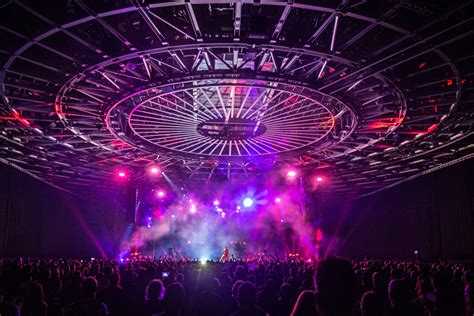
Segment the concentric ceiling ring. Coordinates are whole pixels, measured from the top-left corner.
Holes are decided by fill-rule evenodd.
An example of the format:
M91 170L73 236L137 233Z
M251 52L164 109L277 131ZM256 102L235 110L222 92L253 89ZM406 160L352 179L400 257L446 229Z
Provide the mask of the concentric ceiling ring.
M287 83L250 79L215 79L213 80L198 80L146 89L122 100L114 105L107 114L107 124L113 133L128 143L153 152L168 153L173 152L188 158L203 159L213 158L239 161L254 160L264 156L274 159L294 156L309 149L314 150L324 142L325 146L341 141L351 134L356 126L356 116L350 108L337 99L308 88ZM124 120L128 120L128 125L121 124Z

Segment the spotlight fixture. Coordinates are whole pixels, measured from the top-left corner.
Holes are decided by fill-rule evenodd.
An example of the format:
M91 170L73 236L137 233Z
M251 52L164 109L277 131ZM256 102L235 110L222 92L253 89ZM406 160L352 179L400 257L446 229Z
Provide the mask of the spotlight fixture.
M165 196L165 192L160 190L160 191L157 192L157 196L161 198Z
M124 178L126 177L126 173L123 171L119 171L118 174L119 177Z
M220 202L216 199L213 201L213 205L215 206L219 206Z
M192 204L190 208L190 213L194 214L195 213L197 212L196 205L194 204Z
M158 167L154 166L150 168L149 171L150 174L155 175L160 173L160 169Z
M251 197L246 197L243 201L243 205L245 208L249 208L252 207L252 206L254 203L253 199L249 198Z
M317 183L318 182L322 182L324 180L323 177L319 176L317 177L316 178Z
M275 198L274 202L275 200L275 203L280 203L281 202L281 198L280 197L276 197L278 198Z
M290 170L289 172L288 170L287 177L292 178L296 177L296 171L292 170Z

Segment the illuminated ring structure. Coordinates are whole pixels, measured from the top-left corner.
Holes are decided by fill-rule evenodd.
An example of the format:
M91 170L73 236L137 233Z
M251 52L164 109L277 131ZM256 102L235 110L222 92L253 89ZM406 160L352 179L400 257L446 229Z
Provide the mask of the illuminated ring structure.
M351 85L342 90L325 93L318 89L323 77L336 75L331 63L354 66L354 62L336 57L330 63L322 53L300 49L296 52L299 62L305 65L298 67L290 66L297 59L285 57L292 49L288 47L257 46L237 43L238 44L189 45L157 49L129 54L96 65L69 80L60 90L56 99L56 108L60 119L75 133L79 134L81 130L75 129L63 113L76 109L83 110L89 106L89 113L96 112L114 136L130 146L155 154L221 163L238 162L258 162L261 158L265 160L285 160L309 153L320 154L327 158L341 153L328 151L332 147L343 142L348 136L376 128L377 133L364 144L359 144L359 149L373 145L395 130L403 120L406 113L405 98L399 89L387 78L378 74L357 81L357 85L371 85L371 93L360 97L351 93L355 85ZM275 58L281 55L282 66L278 67L267 56L256 65L256 58L266 54ZM216 124L207 126L221 131L219 135L212 135L202 129L206 122ZM90 135L83 135L95 144L104 145ZM380 113L383 104L389 104L390 112ZM239 129L253 124L252 128L243 134ZM344 72L337 75L342 78ZM245 120L239 120L241 114ZM212 55L213 61L208 60Z
M113 133L128 143L153 152L168 153L172 152L183 157L199 159L225 159L229 161L253 161L261 156L272 159L290 157L310 149L315 150L320 143L335 142L343 141L356 128L356 117L350 108L336 99L305 87L276 82L251 79L214 79L190 81L150 88L136 93L122 100L109 109L107 116L107 124ZM127 125L119 124L125 120L129 121Z

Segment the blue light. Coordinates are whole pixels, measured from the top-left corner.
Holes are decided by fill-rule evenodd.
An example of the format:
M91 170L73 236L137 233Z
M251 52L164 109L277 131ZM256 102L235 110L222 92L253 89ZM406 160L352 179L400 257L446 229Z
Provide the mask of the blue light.
M251 207L253 204L254 203L253 199L252 199L248 197L246 197L243 201L243 206L247 208Z

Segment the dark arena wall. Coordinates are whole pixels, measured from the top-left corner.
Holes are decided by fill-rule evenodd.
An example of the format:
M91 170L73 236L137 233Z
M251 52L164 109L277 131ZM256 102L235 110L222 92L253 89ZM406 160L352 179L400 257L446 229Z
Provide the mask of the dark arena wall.
M15 257L19 256L32 257L73 257L77 258L90 257L100 257L104 254L110 255L114 250L107 245L113 245L112 238L114 220L112 200L105 196L99 196L79 197L72 194L58 190L11 167L0 163L0 257Z
M473 260L474 253L474 158L457 165L448 167L367 197L334 205L327 205L322 212L323 225L336 239L332 240L335 253L350 257L399 258L433 260L440 258L450 260Z

